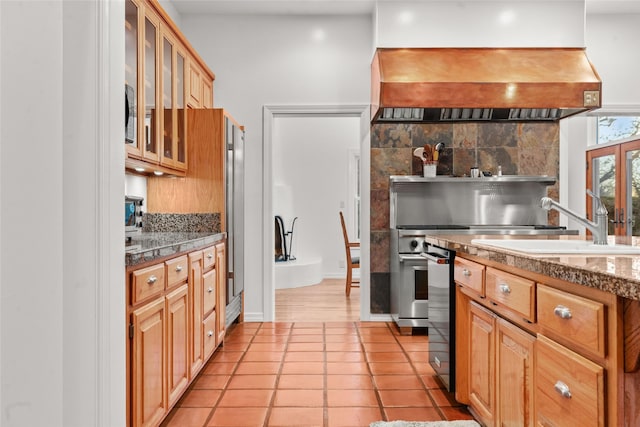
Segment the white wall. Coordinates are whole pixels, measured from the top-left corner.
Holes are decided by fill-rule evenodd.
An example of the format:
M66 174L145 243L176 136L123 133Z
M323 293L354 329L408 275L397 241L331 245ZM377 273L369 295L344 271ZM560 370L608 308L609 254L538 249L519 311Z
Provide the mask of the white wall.
M245 259L245 315L254 318L261 318L264 311L262 262L265 256L272 260L272 254L262 254L258 240L262 234L262 164L263 160L262 109L264 105L369 104L369 82L371 55L371 20L365 16L203 16L183 15L181 28L194 47L216 75L214 86L214 103L216 107L224 107L246 128L245 235L245 247L254 248L255 252Z
M381 47L575 47L584 47L584 2L575 0L553 1L515 1L379 1L376 7L376 46Z
M347 224L353 213L348 207L348 172L349 150L359 151L360 135L360 120L356 117L283 117L274 119L273 136L273 180L274 184L273 203L274 214L283 215L286 231L290 229L291 220L297 216L294 234L293 255L300 260L320 258L323 264L322 277L345 277L344 259L344 243L338 213L341 209L347 217Z

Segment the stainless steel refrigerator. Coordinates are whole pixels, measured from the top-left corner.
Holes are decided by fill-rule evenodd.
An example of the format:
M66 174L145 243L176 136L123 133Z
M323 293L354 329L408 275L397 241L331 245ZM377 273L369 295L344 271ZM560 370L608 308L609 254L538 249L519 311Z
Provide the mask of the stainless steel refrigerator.
M227 269L228 273L227 290L226 325L229 325L238 318L242 309L242 293L244 289L244 144L245 134L244 127L237 124L229 115L224 114L226 147L225 172L225 211L227 238Z

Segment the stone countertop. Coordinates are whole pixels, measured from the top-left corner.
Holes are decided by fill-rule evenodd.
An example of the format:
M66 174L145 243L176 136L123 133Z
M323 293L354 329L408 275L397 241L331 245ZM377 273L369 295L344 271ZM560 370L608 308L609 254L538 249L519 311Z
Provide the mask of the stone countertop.
M216 233L206 232L144 232L137 235L133 236L131 242L126 245L125 252L125 260L127 268L176 255L209 246L223 240L226 236L225 232Z
M471 243L473 239L485 238L496 239L523 238L585 240L585 236L512 236L458 235L427 235L426 238L429 243L461 253L479 257L508 266L537 273L554 278L598 289L631 299L640 300L640 255L568 255L530 254ZM609 237L610 243L640 246L640 238L634 237L627 238L615 237Z

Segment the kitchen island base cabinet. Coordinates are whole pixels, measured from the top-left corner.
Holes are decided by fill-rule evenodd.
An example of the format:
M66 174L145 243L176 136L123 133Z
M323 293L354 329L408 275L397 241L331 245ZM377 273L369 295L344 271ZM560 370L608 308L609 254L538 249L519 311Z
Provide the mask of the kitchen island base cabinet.
M473 411L487 427L495 424L495 337L496 315L474 303L470 303L470 329L469 358L471 362L469 369L469 397Z
M188 358L189 347L188 336L189 331L188 324L188 287L186 283L184 285L172 292L166 297L167 319L167 344L168 348L167 373L168 402L170 407L178 400L187 387L190 376Z

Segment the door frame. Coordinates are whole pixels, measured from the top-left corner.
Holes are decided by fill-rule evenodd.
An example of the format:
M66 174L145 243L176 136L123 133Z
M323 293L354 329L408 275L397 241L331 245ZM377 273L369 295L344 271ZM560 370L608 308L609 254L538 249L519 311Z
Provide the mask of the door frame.
M262 215L263 223L262 227L263 277L263 321L273 321L275 317L275 269L272 252L274 245L273 220L274 215L272 199L273 177L273 126L275 118L290 117L358 117L360 121L360 140L361 156L369 152L370 143L369 138L370 127L369 118L369 105L264 105L263 110L263 198ZM369 220L361 216L360 222L362 231L361 250L360 320L368 320L370 315L369 299L369 240L368 236ZM360 180L362 185L361 195L368 194L369 182L369 174L364 173L365 168L361 158ZM361 212L368 212L368 197L365 204L365 200L361 201Z

